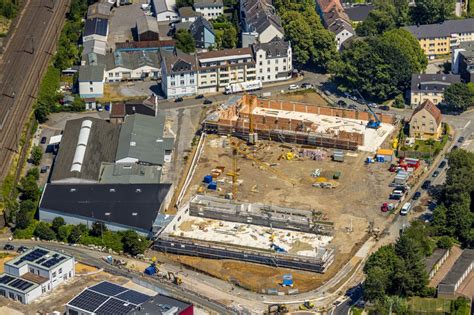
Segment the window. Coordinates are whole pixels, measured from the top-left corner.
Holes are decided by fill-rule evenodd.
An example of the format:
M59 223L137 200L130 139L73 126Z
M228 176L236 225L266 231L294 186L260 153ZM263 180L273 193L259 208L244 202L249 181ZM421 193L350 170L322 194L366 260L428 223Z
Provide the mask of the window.
M267 72L270 72L270 68L267 68Z
M173 80L171 83L171 86L175 86L175 82Z
M34 275L34 268L30 268L29 270L31 274L32 272Z
M93 92L93 87L90 87L90 92Z
M190 84L194 84L194 79L192 77L190 80Z
M270 65L270 60L267 60L267 64Z
M17 297L18 301L22 303L23 303L22 295L21 297L18 293Z
M263 63L262 62L261 60L259 63L259 64L261 67Z
M6 294L5 290L1 289L0 290L0 294L1 296L5 296Z
M279 68L277 67L275 67L275 71L278 72L279 70Z
M15 297L14 293L10 292L9 291L9 296L11 299L15 299Z
M180 85L184 85L185 83L185 81L184 80L180 80Z
M52 275L53 278L56 277L56 272L53 272Z
M119 77L120 72L119 74L119 72L115 72L115 77Z
M59 274L62 274L62 268L59 269Z
M109 73L109 77L113 77L113 73Z

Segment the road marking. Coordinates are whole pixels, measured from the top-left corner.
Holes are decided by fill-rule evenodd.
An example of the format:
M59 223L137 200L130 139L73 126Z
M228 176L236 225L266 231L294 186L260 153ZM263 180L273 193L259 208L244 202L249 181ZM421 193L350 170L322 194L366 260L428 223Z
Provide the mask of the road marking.
M460 129L465 129L470 125L471 121L470 119L465 125L463 128Z

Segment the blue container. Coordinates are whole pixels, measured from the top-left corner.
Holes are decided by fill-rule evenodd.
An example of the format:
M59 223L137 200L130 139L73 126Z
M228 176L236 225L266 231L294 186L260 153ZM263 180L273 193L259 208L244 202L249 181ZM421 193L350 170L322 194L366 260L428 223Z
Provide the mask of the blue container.
M110 105L108 104L106 105L105 106L105 111L109 112L110 110Z
M212 177L211 175L207 175L205 176L204 177L203 182L208 184L212 182Z
M150 266L146 268L144 272L145 274L150 275L154 275L156 272L156 268L154 266Z
M217 183L215 182L211 182L210 184L209 182L208 189L213 190L217 190Z

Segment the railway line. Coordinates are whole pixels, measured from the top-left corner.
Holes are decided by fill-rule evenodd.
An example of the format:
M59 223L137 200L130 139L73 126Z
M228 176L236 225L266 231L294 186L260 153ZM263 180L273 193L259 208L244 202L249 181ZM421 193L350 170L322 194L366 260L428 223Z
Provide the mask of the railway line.
M25 6L23 15L2 58L0 66L0 163L2 167L0 173L0 180L4 179L8 172L13 155L18 153L18 147L23 128L31 113L33 103L36 97L42 76L47 68L49 60L54 53L58 38L60 34L70 0L30 0ZM24 149L22 155L27 154Z

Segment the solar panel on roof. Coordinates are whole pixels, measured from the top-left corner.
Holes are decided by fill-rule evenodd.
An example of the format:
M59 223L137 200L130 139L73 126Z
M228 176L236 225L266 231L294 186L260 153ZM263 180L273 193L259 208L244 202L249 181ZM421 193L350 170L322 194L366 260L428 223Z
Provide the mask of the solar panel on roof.
M104 295L87 289L68 303L70 305L81 309L86 311L93 312L110 297Z
M10 286L19 290L23 291L27 289L32 286L33 286L33 283L28 282L21 279L16 279L16 280L10 283L9 282L9 287Z
M21 259L33 262L38 259L42 257L48 253L48 251L41 249L36 249L23 256Z
M150 296L141 293L133 290L128 290L118 295L116 295L116 297L127 302L133 303L134 304L139 305L145 302L150 299Z
M105 281L98 284L88 289L110 296L114 296L128 290L128 289L122 287L118 285L108 282Z
M15 279L15 278L12 277L8 275L4 275L4 276L0 278L0 284L7 284Z
M112 297L102 305L101 304L100 308L95 311L95 314L100 315L109 315L113 314L116 315L127 314L136 307L136 306L130 303L127 303L123 301Z

